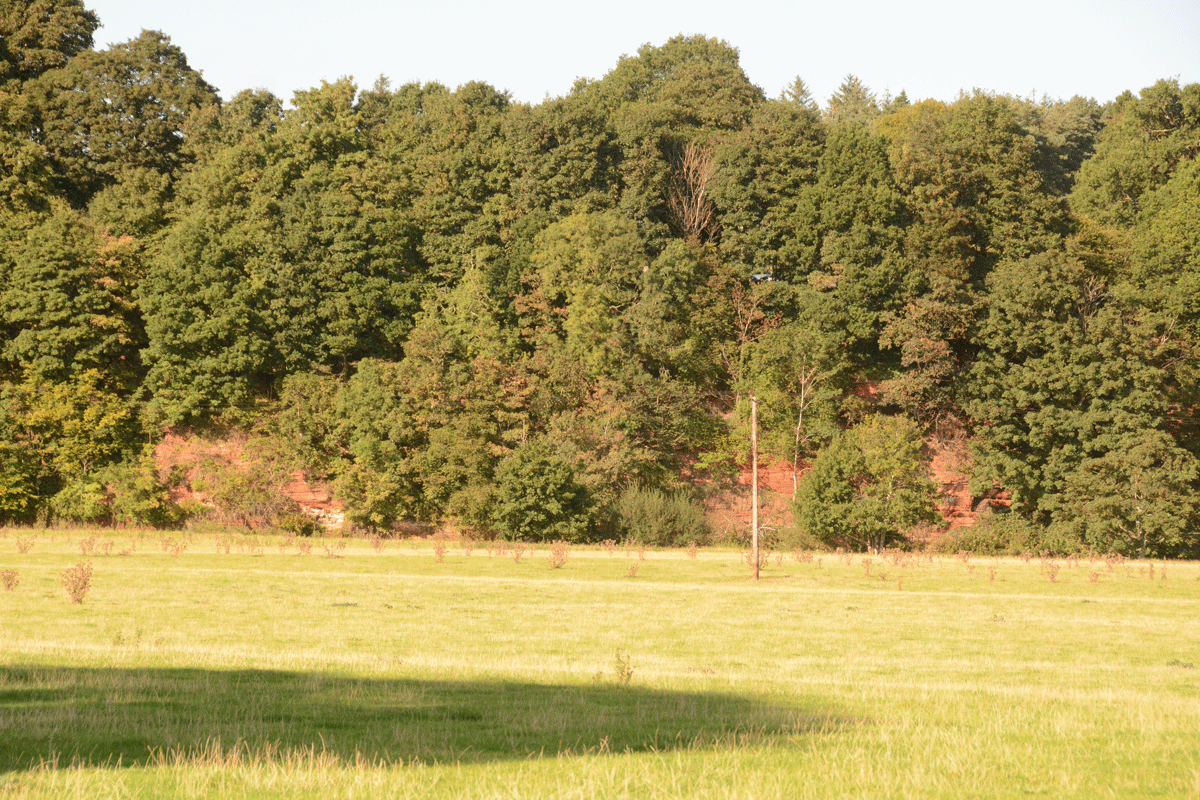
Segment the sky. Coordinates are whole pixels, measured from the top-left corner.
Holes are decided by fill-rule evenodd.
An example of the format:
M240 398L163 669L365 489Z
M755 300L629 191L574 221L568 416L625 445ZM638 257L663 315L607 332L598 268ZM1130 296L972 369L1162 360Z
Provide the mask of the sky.
M856 75L880 97L905 91L909 99L953 100L961 91L981 90L1024 97L1066 99L1078 95L1106 102L1128 89L1135 93L1162 78L1178 78L1182 84L1200 82L1200 3L1195 0L1011 0L1004 4L966 1L827 0L823 2L608 0L602 3L454 0L324 0L84 0L103 23L94 40L98 49L136 37L144 29L163 31L226 100L247 88L265 88L287 101L295 91L351 75L362 89L384 75L396 86L413 81L437 81L452 88L477 79L509 92L514 101L535 103L568 93L577 78L603 78L623 55L633 55L644 44L660 45L678 34L714 36L737 48L747 77L774 98L799 75L822 106L849 73Z

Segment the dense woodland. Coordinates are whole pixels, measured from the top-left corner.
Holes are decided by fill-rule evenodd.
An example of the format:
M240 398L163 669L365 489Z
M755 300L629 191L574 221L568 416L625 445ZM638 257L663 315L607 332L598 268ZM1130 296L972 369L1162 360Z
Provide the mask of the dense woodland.
M747 457L748 396L757 396L763 450L796 470L796 536L852 548L887 546L936 518L934 489L922 466L922 442L958 437L969 443L973 495L1011 494L1012 509L990 527L1041 547L1199 557L1197 375L1200 359L1200 86L1167 79L1109 101L1018 98L973 90L951 101L880 97L852 76L821 106L799 79L778 99L748 81L734 48L717 39L684 35L620 58L608 74L533 106L485 83L357 86L350 78L296 92L290 102L250 89L225 103L166 35L153 31L104 50L93 49L97 17L80 3L15 0L0 10L0 521L174 525L188 510L173 503L151 452L168 431L244 431L276 464L298 464L333 487L354 525L384 531L404 520L455 522L488 535L572 540L632 536L649 515L675 516L679 532L704 493L727 483ZM226 490L244 497L261 489L252 477Z

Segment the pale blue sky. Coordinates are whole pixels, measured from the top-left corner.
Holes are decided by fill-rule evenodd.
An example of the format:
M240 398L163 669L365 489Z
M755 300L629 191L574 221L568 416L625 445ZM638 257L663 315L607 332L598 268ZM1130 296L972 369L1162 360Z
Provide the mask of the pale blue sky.
M482 80L510 92L515 100L533 102L568 92L576 77L601 78L620 58L647 42L657 45L680 33L718 37L737 47L748 78L774 97L799 74L822 105L849 72L858 76L879 95L906 91L910 99L953 99L960 90L982 89L1000 93L1065 99L1077 94L1105 102L1126 89L1137 91L1161 78L1178 77L1182 83L1200 82L1200 3L1195 0L1080 1L1022 0L991 4L921 0L914 2L769 2L745 0L675 2L614 0L587 4L518 0L514 2L341 0L333 3L298 0L84 0L102 19L96 47L128 40L145 28L163 30L226 99L243 89L265 87L288 101L294 92L351 74L362 88L384 73L397 85L414 80L443 82L453 88L469 80Z

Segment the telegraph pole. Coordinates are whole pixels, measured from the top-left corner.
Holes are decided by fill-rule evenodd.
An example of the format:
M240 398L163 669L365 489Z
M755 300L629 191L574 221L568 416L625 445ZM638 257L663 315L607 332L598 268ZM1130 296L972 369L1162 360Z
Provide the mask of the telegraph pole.
M758 452L757 429L757 397L751 392L749 396L751 403L751 443L752 477L752 564L754 581L759 581L759 569L758 506Z

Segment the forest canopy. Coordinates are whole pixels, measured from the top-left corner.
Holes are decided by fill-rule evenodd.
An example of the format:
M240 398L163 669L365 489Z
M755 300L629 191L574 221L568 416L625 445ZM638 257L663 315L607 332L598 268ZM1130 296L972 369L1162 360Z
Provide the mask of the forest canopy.
M224 102L167 34L155 30L99 51L91 40L100 20L80 3L17 0L0 18L0 521L179 522L149 453L168 431L221 428L263 432L287 458L332 487L354 525L386 531L401 522L451 520L489 535L581 539L620 535L622 508L677 505L729 480L745 457L748 394L762 400L763 447L794 470L799 524L831 545L876 546L931 518L932 489L921 469L921 438L957 437L968 443L973 497L1011 496L1011 517L1094 551L1197 557L1200 324L1200 84L1165 79L1107 103L964 92L952 100L879 96L852 74L822 106L799 79L777 99L748 81L736 50L717 38L681 35L620 58L604 77L580 80L567 95L528 105L484 82L358 86L348 78L297 91L289 101L251 88ZM907 507L885 492L884 475L902 475Z

